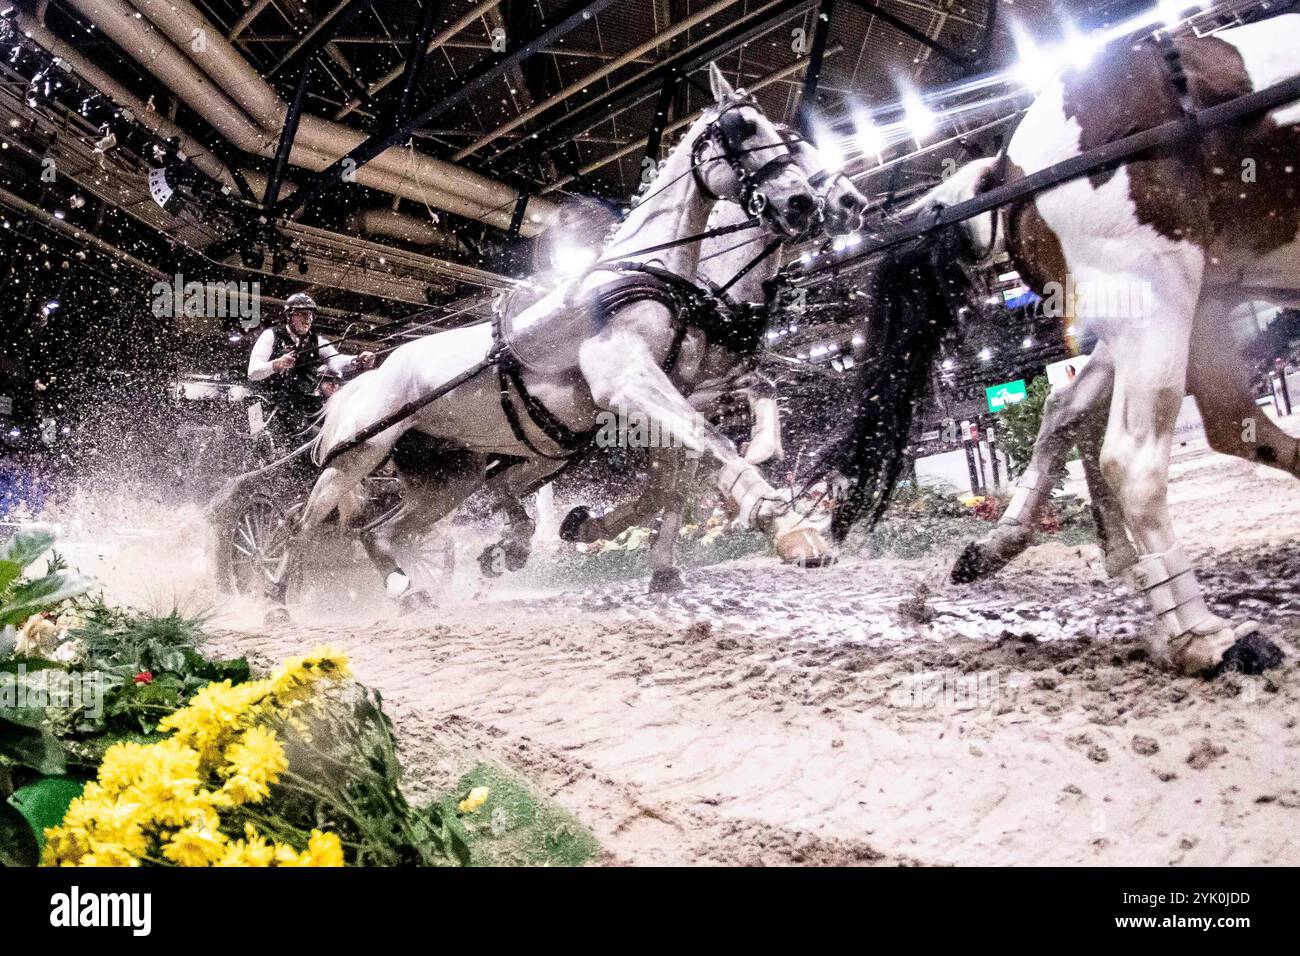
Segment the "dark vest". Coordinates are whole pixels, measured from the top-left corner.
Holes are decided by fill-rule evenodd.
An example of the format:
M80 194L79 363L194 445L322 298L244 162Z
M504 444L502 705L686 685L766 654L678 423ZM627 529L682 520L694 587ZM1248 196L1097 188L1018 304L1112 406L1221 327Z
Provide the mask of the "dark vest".
M271 360L277 359L289 352L297 352L297 360L293 369L286 372L273 374L260 383L263 392L279 407L284 407L286 412L315 410L320 404L320 399L316 392L318 384L318 370L321 363L319 352L322 343L320 336L310 333L300 344L296 344L285 326L279 325L273 328L274 339Z

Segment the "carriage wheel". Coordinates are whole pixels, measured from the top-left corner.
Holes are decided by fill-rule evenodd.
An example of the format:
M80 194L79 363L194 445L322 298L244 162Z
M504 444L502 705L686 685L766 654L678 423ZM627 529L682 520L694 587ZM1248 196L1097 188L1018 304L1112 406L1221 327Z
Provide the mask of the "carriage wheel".
M278 584L287 572L288 546L292 532L292 509L266 494L253 494L235 516L229 527L227 544L229 551L231 585L237 594L263 594L268 586Z

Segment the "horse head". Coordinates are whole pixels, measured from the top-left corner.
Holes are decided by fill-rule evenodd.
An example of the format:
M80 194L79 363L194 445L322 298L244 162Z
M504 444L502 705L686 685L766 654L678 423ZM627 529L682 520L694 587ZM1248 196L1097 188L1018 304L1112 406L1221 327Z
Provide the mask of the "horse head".
M862 228L868 200L842 170L828 168L822 156L813 143L791 127L781 123L777 130L785 138L812 187L819 192L822 209L822 226L826 233L832 236L848 235Z
M715 64L710 64L711 85L716 100L703 131L693 146L694 175L701 192L711 198L739 203L752 215L761 215L788 238L803 237L817 222L818 197L790 146L750 93L733 89Z

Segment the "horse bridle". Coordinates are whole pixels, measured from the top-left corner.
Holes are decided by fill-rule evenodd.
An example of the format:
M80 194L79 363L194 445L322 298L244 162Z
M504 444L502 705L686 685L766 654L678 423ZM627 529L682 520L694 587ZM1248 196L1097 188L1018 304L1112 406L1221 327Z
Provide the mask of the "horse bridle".
M757 101L750 95L728 102L705 127L692 145L692 171L696 186L702 195L713 201L725 200L709 187L700 171L708 161L701 159L701 152L711 144L717 144L722 152L720 159L728 164L740 186L739 204L752 216L764 215L768 207L767 195L761 189L783 171L797 162L789 142L783 136L780 142L754 147L744 147L744 141L757 132L756 123L740 114L740 110L746 107L757 108ZM782 153L751 172L744 164L742 157L747 154L772 149L784 149Z

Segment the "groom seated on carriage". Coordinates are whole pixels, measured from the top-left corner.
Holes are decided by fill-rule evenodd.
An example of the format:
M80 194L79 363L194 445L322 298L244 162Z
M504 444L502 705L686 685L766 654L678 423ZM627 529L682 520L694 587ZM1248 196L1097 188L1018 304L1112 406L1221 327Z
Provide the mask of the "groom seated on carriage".
M265 329L255 344L248 364L248 378L273 405L276 410L267 424L273 429L278 443L289 449L304 440L303 434L322 407L326 390L321 387L323 377L347 379L373 367L375 363L375 354L367 350L354 357L343 354L321 336L311 333L317 304L307 293L299 292L290 296L285 303L285 323Z

